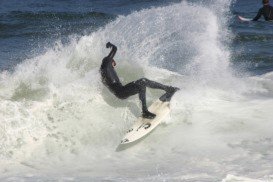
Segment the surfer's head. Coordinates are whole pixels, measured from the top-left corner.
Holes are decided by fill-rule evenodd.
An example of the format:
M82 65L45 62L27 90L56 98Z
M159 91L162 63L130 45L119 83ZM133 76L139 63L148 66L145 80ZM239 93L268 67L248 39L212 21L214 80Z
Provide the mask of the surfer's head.
M269 0L262 0L263 5L269 5Z

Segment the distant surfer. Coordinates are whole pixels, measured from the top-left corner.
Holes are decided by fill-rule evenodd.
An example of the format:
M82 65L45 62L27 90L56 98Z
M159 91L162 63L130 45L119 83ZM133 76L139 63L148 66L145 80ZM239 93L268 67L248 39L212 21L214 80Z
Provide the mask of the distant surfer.
M263 15L265 20L268 21L273 20L273 7L271 6L270 5L269 0L262 0L263 6L264 7L260 8L255 18L253 18L253 22L254 21L260 20L258 19Z
M141 100L142 104L142 117L145 118L152 119L156 117L156 115L155 114L148 111L146 103L146 87L148 87L156 89L161 89L167 92L166 93L166 94L173 95L179 88L168 86L143 78L129 83L125 85L122 85L116 72L114 69L115 65L116 67L116 63L113 59L116 53L117 49L117 47L109 42L106 44L106 48L112 48L112 49L108 56L103 59L102 62L100 70L102 78L102 81L109 89L114 95L120 99L125 99L132 95L139 94L139 99Z

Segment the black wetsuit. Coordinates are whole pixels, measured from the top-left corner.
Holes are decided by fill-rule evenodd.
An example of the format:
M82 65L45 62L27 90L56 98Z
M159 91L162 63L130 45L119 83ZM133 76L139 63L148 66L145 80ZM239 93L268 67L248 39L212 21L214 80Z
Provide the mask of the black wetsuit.
M263 14L265 20L268 21L273 20L273 7L269 5L264 5L259 11L255 18L254 17L253 21L257 21Z
M112 47L112 49L108 56L103 59L102 62L100 70L103 82L115 96L121 99L125 99L132 95L139 94L139 99L141 100L142 104L142 112L143 114L147 113L150 114L147 108L146 101L146 87L165 90L166 92L170 91L174 91L175 88L173 87L166 86L156 82L143 78L136 81L131 82L123 86L120 81L117 74L112 65L113 59L114 56L117 50L116 46L113 46L115 45L108 43L110 44L106 47Z

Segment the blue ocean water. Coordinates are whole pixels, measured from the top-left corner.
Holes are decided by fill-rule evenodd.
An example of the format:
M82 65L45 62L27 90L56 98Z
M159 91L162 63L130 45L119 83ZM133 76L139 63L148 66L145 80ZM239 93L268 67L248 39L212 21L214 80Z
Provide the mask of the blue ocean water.
M258 22L240 22L237 18L238 14L247 18L253 18L261 6L260 1L253 0L128 0L0 0L0 181L169 181L206 182L217 181L230 182L273 181L273 136L272 132L273 104L273 24L262 19ZM122 101L118 99L102 85L98 71L103 57L110 52L104 46L109 40L118 46L118 51L115 57L117 64L116 70L123 84L144 77L163 83L180 87L180 91L176 93L171 102L171 115L147 137L135 145L119 152L115 150L124 134L140 115L141 108L137 95ZM149 104L160 96L162 92L147 89L147 100Z
M272 71L273 57L272 51L273 43L272 45L273 26L272 22L266 22L262 16L258 22L243 23L237 20L235 16L240 15L244 17L253 18L255 17L259 9L263 6L259 1L252 0L248 1L236 1L231 8L232 14L234 15L232 22L230 26L235 34L234 42L233 42L232 46L234 49L234 56L233 63L241 63L243 67L255 74L260 74Z
M27 0L28 1L10 0L1 0L0 19L1 24L0 29L1 46L0 53L0 70L9 70L27 58L30 58L44 50L46 47L50 47L52 43L58 39L66 41L69 35L85 35L102 27L114 19L119 15L126 15L132 12L151 7L162 6L172 3L179 2L178 0L168 1L164 0L158 1L129 1L124 0L104 1L90 1L86 0L74 1L73 0L65 1ZM231 28L235 35L232 46L233 50L233 61L235 65L257 73L263 73L268 71L272 71L272 41L273 24L266 22L261 18L259 22L243 23L238 21L236 17L238 15L244 16L252 19L256 14L258 10L262 5L258 2L254 0L249 1L234 1L230 8L233 16L230 19L229 27Z
M154 6L161 6L180 1L175 0L169 1L165 0L155 1L139 0L141 1L119 0L90 0L70 0L66 1L30 0L23 1L17 0L1 0L0 5L1 6L0 13L0 35L1 41L0 58L0 70L11 69L19 63L26 59L38 54L46 48L51 46L57 39L61 39L66 43L68 35L85 35L104 26L111 21L112 21L119 15L125 15L131 12Z

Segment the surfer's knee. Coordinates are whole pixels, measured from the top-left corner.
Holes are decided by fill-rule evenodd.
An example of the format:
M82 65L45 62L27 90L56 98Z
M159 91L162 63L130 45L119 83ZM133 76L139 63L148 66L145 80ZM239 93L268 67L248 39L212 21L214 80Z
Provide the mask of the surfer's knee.
M147 78L142 78L138 80L134 83L141 85L141 86L145 86L147 84L148 80Z
M116 97L122 100L126 99L127 97L122 96L118 96Z
M122 92L117 92L119 93L114 93L117 98L123 100L127 98L127 96L126 98Z

